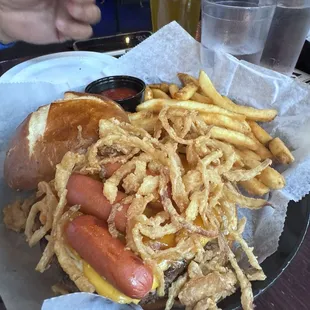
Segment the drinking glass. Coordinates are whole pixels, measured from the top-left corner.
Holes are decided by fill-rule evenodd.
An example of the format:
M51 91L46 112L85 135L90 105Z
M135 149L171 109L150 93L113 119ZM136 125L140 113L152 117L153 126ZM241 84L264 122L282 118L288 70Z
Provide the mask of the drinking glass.
M310 28L310 0L278 0L277 6L275 12L261 60L261 65L263 66L290 76L294 69Z
M151 9L153 29L154 32L172 21L176 21L187 31L193 36L195 35L200 16L200 0L151 0Z
M276 0L245 1L227 0L202 0L202 32L201 36L202 50L202 55L211 51L217 50L228 53L241 60L244 60L255 64L259 64L274 12L276 5Z

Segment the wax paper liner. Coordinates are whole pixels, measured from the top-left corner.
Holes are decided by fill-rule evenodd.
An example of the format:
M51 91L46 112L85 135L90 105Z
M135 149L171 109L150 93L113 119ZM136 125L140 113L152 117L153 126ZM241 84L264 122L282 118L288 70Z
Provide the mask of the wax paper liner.
M209 74L218 90L223 94L227 95L239 103L261 108L275 107L279 112L279 116L272 122L264 125L270 133L283 139L292 150L296 160L292 166L277 167L286 177L288 186L283 190L273 192L268 199L273 206L257 211L240 210L239 215L247 217L247 228L245 236L250 245L254 245L256 254L261 262L276 251L285 220L287 204L291 200L298 201L310 191L310 145L308 137L309 130L310 104L309 106L310 91L308 87L280 74L243 62L237 61L234 57L219 53L209 55L202 65L199 60L206 59L206 50L200 50L201 46L178 25L174 22L163 28L120 59L117 64L106 69L102 74L127 74L141 78L150 83L165 81L178 83L177 72L186 72L197 76L201 67ZM1 279L0 292L9 310L29 309L38 309L43 299L51 296L49 287L53 282L52 273L41 275L33 270L39 258L39 249L29 249L22 236L8 231L0 223L0 273ZM28 114L39 106L60 98L68 88L68 84L58 84L55 80L55 84L41 83L0 84L0 90L2 95L0 121L0 152L1 168L3 162L8 140L17 126ZM1 196L1 207L11 200L16 198L16 194L6 187L1 176L0 184ZM66 309L75 309L76 299L83 298L78 294L62 299ZM46 303L44 310L52 309L58 299ZM92 309L92 296L85 297L90 299L83 309ZM81 90L85 85L74 84L74 90Z

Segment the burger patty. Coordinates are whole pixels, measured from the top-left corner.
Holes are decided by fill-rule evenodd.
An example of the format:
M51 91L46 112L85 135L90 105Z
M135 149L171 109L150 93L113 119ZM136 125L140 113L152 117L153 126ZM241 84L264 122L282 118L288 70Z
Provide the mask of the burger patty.
M70 278L67 273L64 272L59 263L56 256L54 256L51 262L51 264L55 270L59 275L58 285L59 283L63 289L71 293L79 292L79 290L75 284ZM181 275L185 272L188 264L186 261L175 262L164 274L165 276L165 291L167 295L168 289L173 282ZM157 295L156 291L152 291L141 300L139 304L144 305L154 303L161 298ZM47 241L44 237L39 241L42 253L47 245Z
M52 265L55 272L58 276L58 283L56 284L60 284L64 290L69 292L70 293L80 292L79 291L79 290L75 284L70 278L66 272L64 272L60 265L56 256L54 255L51 261L50 265ZM48 241L44 238L40 240L40 248L42 252L43 252L48 243Z
M180 262L176 262L167 270L166 270L164 274L165 278L165 291L166 295L168 294L168 290L171 284L181 275L185 272L188 264L186 261L178 261ZM152 291L140 301L140 304L143 305L153 303L159 299L162 298L158 296L156 291Z

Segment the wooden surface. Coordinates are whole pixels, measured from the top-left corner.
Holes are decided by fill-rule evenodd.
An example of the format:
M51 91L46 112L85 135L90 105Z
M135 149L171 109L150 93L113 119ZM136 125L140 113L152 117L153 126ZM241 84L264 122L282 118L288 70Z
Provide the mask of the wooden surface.
M310 231L309 229L303 244L295 257L291 263L271 288L270 288L255 301L256 306L255 310L310 310Z

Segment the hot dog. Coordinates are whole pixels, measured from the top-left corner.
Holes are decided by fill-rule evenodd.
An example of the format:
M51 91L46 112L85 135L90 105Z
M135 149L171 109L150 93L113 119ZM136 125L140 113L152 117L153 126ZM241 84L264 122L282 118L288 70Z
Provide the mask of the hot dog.
M104 167L105 175L104 173L105 178L108 178L113 175L113 173L121 167L121 164L119 163L107 163L109 164L105 164Z
M73 205L81 205L80 211L83 213L95 216L99 219L107 221L111 211L112 207L110 203L103 194L103 186L102 182L93 179L87 176L79 174L74 174L70 176L67 186L68 193L67 194L67 198L68 204ZM121 210L116 212L115 220L115 224L117 229L121 232L126 232L126 221L127 223L126 215L129 205L123 205ZM119 191L116 199L116 203L120 201L127 195Z
M81 205L80 212L91 215L103 220L107 220L110 214L112 206L103 194L103 186L102 182L93 179L87 176L78 174L74 174L70 176L67 186L68 193L67 198L68 204L73 205ZM115 217L115 224L117 229L121 232L126 232L126 215L129 205L124 204L119 212L118 210ZM121 163L109 163L104 166L106 178L110 177L113 173L121 167ZM115 203L121 202L120 201L127 196L119 190ZM156 175L153 171L147 170L147 175Z
M144 264L142 260L133 253L125 248L121 241L112 237L107 228L107 224L103 221L89 215L82 215L70 221L66 227L65 232L67 240L70 246L88 263L102 276L110 283L126 295L132 298L142 299L151 289L153 282L153 275L150 267Z
M102 220L107 221L111 211L112 207L111 203L106 198L103 193L103 186L102 182L92 179L94 178L79 174L72 174L69 179L67 186L68 193L67 194L67 201L69 205L80 205L80 211L85 214L92 215ZM126 216L129 205L123 204L119 211L117 211L115 218L115 227L121 232L126 233L126 224L127 220ZM109 164L108 171L112 173L119 168L120 164ZM163 206L159 203L153 202L149 204L152 209L161 210ZM119 191L117 195L115 203L119 202L126 197L125 193ZM171 188L169 185L168 190L169 197L171 197ZM147 171L148 176L154 173L150 171Z

